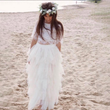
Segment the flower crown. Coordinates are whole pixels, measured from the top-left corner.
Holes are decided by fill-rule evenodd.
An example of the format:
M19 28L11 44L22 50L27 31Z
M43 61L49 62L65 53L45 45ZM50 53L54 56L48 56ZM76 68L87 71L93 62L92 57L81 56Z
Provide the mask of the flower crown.
M51 14L55 13L56 14L58 4L54 3L54 7L51 8L53 9L50 9L46 10L48 9L43 9L41 5L40 4L39 11L42 15L43 15L47 13L50 15Z

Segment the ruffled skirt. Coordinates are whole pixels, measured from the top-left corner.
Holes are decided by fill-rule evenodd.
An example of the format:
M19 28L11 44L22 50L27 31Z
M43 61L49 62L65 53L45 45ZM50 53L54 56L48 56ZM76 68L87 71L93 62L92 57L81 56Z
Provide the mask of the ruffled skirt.
M63 67L62 64L62 55L61 53L55 44L49 45L44 45L37 43L31 48L30 55L29 53L27 61L30 61L30 64L26 63L26 71L28 75L27 80L28 86L28 90L27 95L28 93L29 99L28 110L32 110L35 107L42 105L41 109L44 110L46 110L48 107L48 110L50 110L54 108L54 104L57 104L58 102L59 92L61 92L62 88L62 76L64 73Z

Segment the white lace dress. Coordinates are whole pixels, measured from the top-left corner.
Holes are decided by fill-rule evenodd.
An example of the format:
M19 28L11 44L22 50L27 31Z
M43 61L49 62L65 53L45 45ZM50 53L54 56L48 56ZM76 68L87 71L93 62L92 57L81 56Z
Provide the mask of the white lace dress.
M48 107L48 110L50 110L54 108L54 104L57 104L58 102L59 92L61 92L62 86L62 75L64 75L64 72L62 64L62 55L58 48L57 48L56 44L59 42L63 43L63 39L59 40L53 40L50 36L50 31L47 31L44 27L43 30L43 37L45 40L45 41L40 38L40 36L38 36L38 40L36 44L27 52L28 57L27 61L30 61L30 65L29 63L26 63L26 71L28 75L27 79L28 87L28 92L29 99L28 110L31 110L36 107L40 105L42 105L41 109L44 110L46 110ZM37 35L34 35L36 27L36 24L33 30L32 35L31 34L32 39L37 39L36 36ZM50 24L46 23L45 22L44 26L50 30ZM54 29L53 33L54 39L56 36L55 30Z

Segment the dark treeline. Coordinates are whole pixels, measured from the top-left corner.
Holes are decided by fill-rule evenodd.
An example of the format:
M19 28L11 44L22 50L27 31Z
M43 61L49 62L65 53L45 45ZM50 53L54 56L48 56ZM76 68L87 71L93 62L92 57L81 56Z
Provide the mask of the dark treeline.
M94 1L96 4L98 1L102 1L100 0L88 0L90 1Z

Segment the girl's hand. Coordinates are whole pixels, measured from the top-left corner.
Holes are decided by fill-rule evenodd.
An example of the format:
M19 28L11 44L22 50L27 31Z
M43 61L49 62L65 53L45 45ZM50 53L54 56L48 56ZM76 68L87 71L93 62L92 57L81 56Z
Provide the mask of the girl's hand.
M61 43L60 42L56 44L56 45L60 52L61 52Z
M28 64L30 64L30 61L28 61Z

